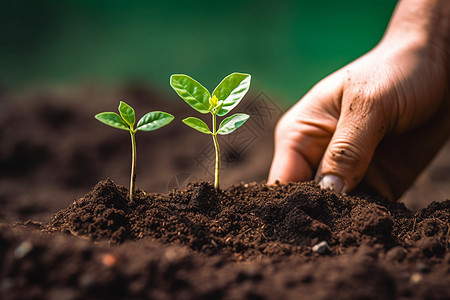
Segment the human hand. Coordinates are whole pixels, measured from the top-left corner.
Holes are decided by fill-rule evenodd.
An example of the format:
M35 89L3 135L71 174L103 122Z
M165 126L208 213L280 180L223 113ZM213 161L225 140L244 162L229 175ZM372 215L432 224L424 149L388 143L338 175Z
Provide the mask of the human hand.
M323 188L329 188L339 193L351 191L362 180L390 199L398 199L433 157L449 136L450 132L450 107L447 50L416 35L406 40L397 30L382 40L378 46L367 54L324 79L315 86L279 120L275 134L275 152L268 180L269 185L278 180L282 182L311 180L314 176Z

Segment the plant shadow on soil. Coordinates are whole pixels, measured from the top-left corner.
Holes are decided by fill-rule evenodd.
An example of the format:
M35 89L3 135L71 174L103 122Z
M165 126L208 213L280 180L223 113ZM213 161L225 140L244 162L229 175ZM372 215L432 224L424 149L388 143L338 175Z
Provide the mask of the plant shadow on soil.
M9 138L8 132L0 130L3 140L2 153L12 153L0 162L2 166L14 169L16 163L23 163L26 168L13 174L13 179L1 183L4 189L0 196L3 212L0 227L0 299L449 299L450 271L449 235L450 200L434 203L417 212L409 211L403 204L388 202L378 196L361 191L346 195L339 195L320 189L314 182L282 184L271 186L255 182L243 183L216 191L210 182L198 181L165 193L149 193L137 189L135 202L130 203L127 196L128 190L109 179L94 183L96 177L103 176L119 165L114 164L105 170L96 167L121 160L122 142L128 146L126 138L117 142L109 129L97 139L91 141L87 135L78 138L88 150L83 151L77 144L68 142L63 146L54 143L40 144L40 139L49 140L58 136ZM46 180L63 183L67 188L49 199L50 207L40 206L15 206L15 200L21 201L16 190L31 191ZM65 135L91 128L95 121L82 126L84 113L71 109L63 110L62 114L71 116L65 125L52 109L24 106L32 112L42 109L47 119ZM94 185L91 191L69 204L67 192L72 186L85 191ZM58 152L69 156L73 169L67 170L64 156L54 157ZM163 149L175 149L176 143L161 140ZM33 126L34 134L45 132L49 127ZM23 161L14 155L14 149L22 149L20 154L29 160ZM133 91L137 98L147 99L149 94ZM161 136L142 141L142 145L151 144ZM5 218L10 213L23 221L10 224L15 218ZM181 141L183 135L174 131L172 136ZM56 212L51 219L39 217ZM178 160L183 166L186 159L179 155ZM128 174L127 165L119 173ZM9 117L11 123L22 118ZM250 158L257 155L243 157L255 165ZM45 148L49 144L59 148Z

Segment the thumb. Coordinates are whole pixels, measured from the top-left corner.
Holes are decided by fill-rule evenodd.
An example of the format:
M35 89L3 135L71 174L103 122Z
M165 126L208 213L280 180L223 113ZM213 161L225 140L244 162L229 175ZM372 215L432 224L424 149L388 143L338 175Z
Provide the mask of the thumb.
M381 105L375 105L375 99L356 101L360 97L356 97L356 99L342 100L341 113L334 133L322 159L316 174L316 179L322 188L328 188L338 193L342 193L350 191L360 182L367 170L376 148L386 131L384 114L380 109Z

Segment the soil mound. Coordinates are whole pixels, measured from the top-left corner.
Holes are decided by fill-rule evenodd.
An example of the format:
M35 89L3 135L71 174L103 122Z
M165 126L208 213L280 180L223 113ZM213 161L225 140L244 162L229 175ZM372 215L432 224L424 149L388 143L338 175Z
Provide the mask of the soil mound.
M184 102L166 97L139 85L129 85L115 92L103 91L91 86L78 90L55 89L16 94L0 93L0 141L0 299L48 299L52 300L105 299L450 299L450 201L434 203L419 211L410 211L402 204L386 202L373 195L357 194L339 196L320 189L313 183L305 183L267 186L262 183L245 183L229 186L237 182L263 181L266 176L272 156L274 127L283 110L262 91L250 96L237 110L252 115L246 125L220 142L222 146L223 187L231 186L217 192L207 180L213 178L214 150L210 140L180 122L191 113ZM127 189L109 180L98 182L100 178L112 177L118 183L126 184L129 180L129 135L98 123L92 116L100 111L115 110L119 99L131 104L139 115L152 110L161 110L173 113L179 121L159 131L138 136L138 189L134 203L128 202ZM417 181L419 189L410 190L419 204L445 199L448 192L448 172L450 147L449 143L434 168Z
M308 256L313 255L312 247L319 242L327 242L326 252L333 254L347 253L362 245L380 246L386 251L392 248L420 248L420 252L408 253L417 257L442 258L446 251L447 234L450 217L450 201L435 203L426 209L413 213L400 204L371 200L358 197L340 196L321 189L314 183L295 183L273 186L257 183L235 185L225 190L215 190L210 182L196 182L189 184L185 190L173 190L167 194L148 194L139 190L133 204L127 198L127 190L108 179L97 184L91 192L54 216L46 230L66 232L96 241L106 241L110 243L122 243L129 240L156 239L165 243L178 243L207 254L226 253L238 260L257 259L263 256L284 255Z
M167 194L149 194L139 190L133 203L128 202L127 190L108 179L97 184L89 193L55 215L49 223L27 222L15 225L13 231L7 226L0 226L1 272L0 296L4 299L93 299L98 298L129 299L298 299L304 295L311 299L448 299L450 278L449 228L450 214L450 201L435 203L418 212L410 212L403 205L354 196L339 196L320 189L315 183L301 183L271 186L259 183L241 184L217 192L209 182L193 182L183 190L173 190Z

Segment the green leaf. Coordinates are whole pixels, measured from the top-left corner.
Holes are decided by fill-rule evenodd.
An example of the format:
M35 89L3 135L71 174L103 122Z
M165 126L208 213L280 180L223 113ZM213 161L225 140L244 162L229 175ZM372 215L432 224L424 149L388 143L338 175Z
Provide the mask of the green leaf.
M209 109L210 103L209 105L210 94L208 90L199 83L190 77L186 75L182 74L175 74L170 77L170 84L180 97L193 108L199 112L205 114L209 112L208 107Z
M120 101L119 107L118 109L120 113L121 116L126 123L132 127L135 123L135 112L133 108L124 102L122 101Z
M117 113L113 112L101 112L103 113L96 114L95 117L96 119L105 124L116 128L126 130L128 131L130 129L129 126Z
M242 113L238 113L226 118L220 123L219 128L217 133L221 135L227 135L227 134L231 133L240 127L248 120L250 116L246 114Z
M223 100L223 104L217 115L222 116L226 115L230 111L236 106L237 106L242 99L248 91L250 85L251 75L247 74L237 73L232 73L223 79L221 83L217 86L213 92L213 96L216 96L219 100Z
M182 122L194 129L195 129L200 132L207 134L212 134L206 123L199 119L194 117L189 117L187 118L182 120Z
M137 126L136 130L145 131L152 131L160 128L170 123L174 118L174 116L168 113L163 112L159 111L154 111L148 113L141 118L138 123Z

